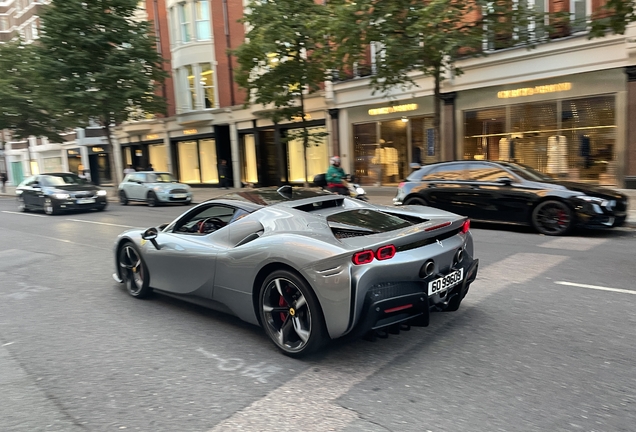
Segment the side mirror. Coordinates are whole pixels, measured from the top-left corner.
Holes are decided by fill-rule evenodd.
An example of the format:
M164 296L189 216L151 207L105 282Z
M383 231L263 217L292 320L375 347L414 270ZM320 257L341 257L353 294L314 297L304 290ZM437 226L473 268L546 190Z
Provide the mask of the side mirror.
M502 184L506 186L510 186L512 183L512 179L507 177L501 177L497 179L497 183L498 183Z
M157 228L153 227L151 227L144 231L145 232L141 235L142 239L146 240L151 242L156 249L159 250L160 248L156 240L158 233L158 232Z

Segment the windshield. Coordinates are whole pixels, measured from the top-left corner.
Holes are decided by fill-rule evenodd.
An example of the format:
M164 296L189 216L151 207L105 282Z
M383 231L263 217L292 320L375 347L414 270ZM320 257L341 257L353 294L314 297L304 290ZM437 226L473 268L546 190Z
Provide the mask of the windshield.
M149 182L166 182L164 183L176 182L176 180L171 174L167 173L154 173L148 175L149 177Z
M535 170L529 166L518 164L505 164L505 166L515 174L521 177L526 180L535 181L545 181L549 182L554 180L553 178L540 172Z
M85 185L89 183L87 181L74 174L64 174L62 175L46 175L41 177L41 184L45 186L55 186L78 185Z

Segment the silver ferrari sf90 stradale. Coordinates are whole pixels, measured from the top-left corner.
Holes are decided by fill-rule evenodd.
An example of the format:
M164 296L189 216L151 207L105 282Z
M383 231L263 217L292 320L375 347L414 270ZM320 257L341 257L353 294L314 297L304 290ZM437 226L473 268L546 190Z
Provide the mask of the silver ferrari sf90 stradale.
M418 205L395 207L378 206L327 192L285 186L281 188L247 189L199 204L165 226L143 230L129 230L118 236L115 244L116 280L124 284L131 295L140 298L147 296L153 290L235 315L247 322L262 326L275 345L287 355L298 357L316 350L329 340L348 335L359 336L395 331L412 325L428 326L430 311L456 311L477 274L478 262L475 258L469 220L456 214Z

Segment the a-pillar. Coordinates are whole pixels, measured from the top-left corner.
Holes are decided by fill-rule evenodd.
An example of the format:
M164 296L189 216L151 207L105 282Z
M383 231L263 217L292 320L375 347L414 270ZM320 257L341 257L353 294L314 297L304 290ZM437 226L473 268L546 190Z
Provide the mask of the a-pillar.
M442 108L440 141L441 153L441 160L444 161L456 160L456 154L455 123L455 106L456 92L450 92L446 93L442 93L440 96L444 103Z

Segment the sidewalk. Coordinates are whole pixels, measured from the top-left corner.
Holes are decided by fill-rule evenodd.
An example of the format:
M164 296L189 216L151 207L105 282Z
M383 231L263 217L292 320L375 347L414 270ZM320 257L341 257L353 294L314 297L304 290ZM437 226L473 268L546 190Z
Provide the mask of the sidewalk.
M364 188L368 195L370 203L381 205L392 205L392 199L395 195L396 191L396 186L365 186ZM232 188L228 190L215 187L193 187L194 203L198 203L230 193L246 189L240 189ZM626 225L632 227L636 227L636 189L616 189L620 192L624 194L628 197L629 203L627 221ZM116 188L111 186L107 186L102 188L108 191L108 200L111 202L118 202ZM15 197L15 186L6 186L6 193L0 193L0 197L4 196Z

